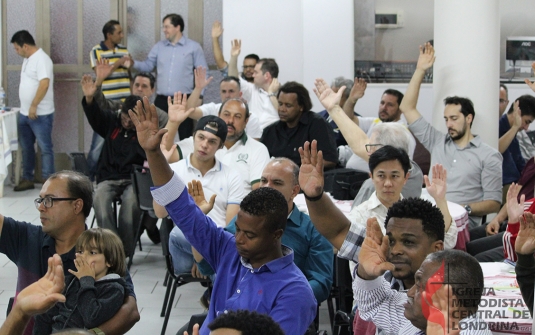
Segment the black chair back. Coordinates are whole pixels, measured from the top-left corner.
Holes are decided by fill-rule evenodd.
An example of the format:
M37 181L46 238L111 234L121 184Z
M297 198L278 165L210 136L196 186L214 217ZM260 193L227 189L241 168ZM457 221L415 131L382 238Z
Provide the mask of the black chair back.
M134 169L132 174L132 178L133 186L140 209L150 212L154 212L153 205L153 198L150 189L154 185L150 173L150 169L138 165L134 165Z
M73 152L68 154L71 162L71 170L79 172L89 177L90 175L89 167L87 161L85 154L82 152Z

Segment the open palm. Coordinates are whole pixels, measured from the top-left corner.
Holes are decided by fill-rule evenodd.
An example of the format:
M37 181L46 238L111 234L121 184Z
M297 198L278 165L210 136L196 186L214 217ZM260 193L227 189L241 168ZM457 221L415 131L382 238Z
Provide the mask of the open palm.
M535 252L535 220L532 213L529 212L525 212L523 217L520 220L520 229L516 239L515 248L516 254L531 255Z
M323 156L321 151L317 152L317 141L313 140L311 145L308 141L304 143L304 148L299 148L299 152L301 157L301 163L299 175L299 183L302 190L307 196L312 197L320 195L323 191L324 186L323 165Z

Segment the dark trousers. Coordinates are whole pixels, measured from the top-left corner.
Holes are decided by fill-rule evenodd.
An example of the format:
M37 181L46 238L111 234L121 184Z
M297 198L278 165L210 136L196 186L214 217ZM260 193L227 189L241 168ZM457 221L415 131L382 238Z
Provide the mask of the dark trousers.
M505 222L500 225L499 233L491 236L486 236L486 229L487 223L477 227L470 229L470 241L467 245L467 252L476 258L480 262L490 262L501 261L504 259L503 242L503 235L507 227L507 223Z
M187 118L185 121L180 124L178 131L179 136L180 140L184 139L188 137L192 136L193 130L193 121L191 118ZM168 111L168 97L163 95L157 95L154 101L155 106L161 109L165 112L167 113Z

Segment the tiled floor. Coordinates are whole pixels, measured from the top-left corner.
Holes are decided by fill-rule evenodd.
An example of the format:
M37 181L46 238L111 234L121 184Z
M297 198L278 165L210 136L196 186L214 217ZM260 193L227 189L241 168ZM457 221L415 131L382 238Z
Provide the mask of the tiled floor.
M165 274L165 264L160 245L154 245L144 234L141 239L143 251L136 250L131 271L137 297L137 302L140 313L141 319L128 334L142 335L149 334L160 334L164 319L160 315L165 289L163 282ZM205 289L199 284L191 283L178 288L167 329L166 334L176 334L177 330L188 321L191 315L201 313L203 309L198 301ZM12 217L20 221L26 221L40 226L39 215L33 204L33 200L38 197L39 189L14 193L11 186L5 186L4 197L0 199L0 213L5 216ZM4 255L0 253L0 323L3 323L9 297L14 296L17 276L16 266ZM325 302L320 308L320 329L330 329L328 325L328 315ZM91 222L92 216L91 214L87 223Z

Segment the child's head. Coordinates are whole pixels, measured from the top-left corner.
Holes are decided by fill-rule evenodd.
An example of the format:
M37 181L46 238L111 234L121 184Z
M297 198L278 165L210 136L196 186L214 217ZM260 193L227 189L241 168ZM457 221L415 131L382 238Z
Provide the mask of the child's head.
M76 251L83 250L83 251L95 249L99 252L103 254L108 267L107 273L115 273L122 277L126 275L126 266L124 248L121 240L114 232L108 229L97 228L93 228L85 231L78 237L75 249Z

